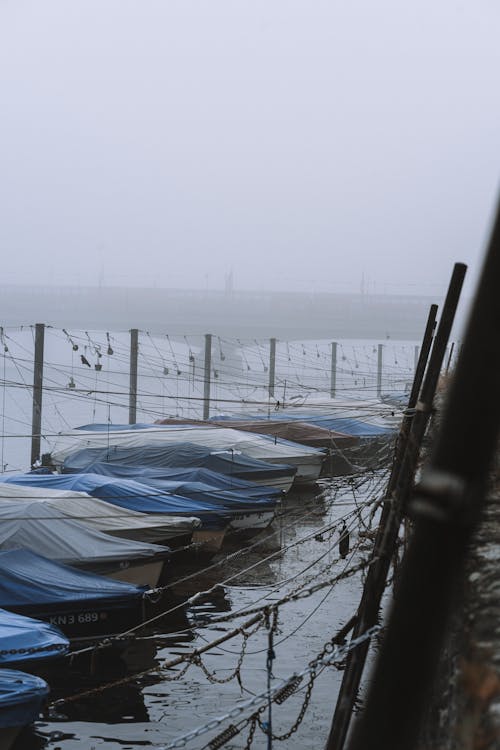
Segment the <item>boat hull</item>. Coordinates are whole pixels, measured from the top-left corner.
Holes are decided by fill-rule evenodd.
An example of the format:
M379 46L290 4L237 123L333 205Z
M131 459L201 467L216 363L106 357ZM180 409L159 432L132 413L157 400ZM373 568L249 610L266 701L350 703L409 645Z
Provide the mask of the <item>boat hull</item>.
M155 559L141 559L123 560L118 563L85 563L73 566L89 571L93 573L124 582L153 588L157 586L165 563L165 558Z
M124 599L115 601L111 599L101 600L89 600L49 604L31 605L11 609L20 614L31 616L57 626L71 640L81 640L98 638L122 632L139 624L144 618L144 606L142 598L128 600Z

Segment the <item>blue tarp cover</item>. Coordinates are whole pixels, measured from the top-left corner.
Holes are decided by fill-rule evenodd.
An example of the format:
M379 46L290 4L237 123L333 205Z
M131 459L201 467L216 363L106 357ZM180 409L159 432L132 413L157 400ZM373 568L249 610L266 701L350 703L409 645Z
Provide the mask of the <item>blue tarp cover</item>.
M157 445L135 448L122 448L118 446L112 446L105 448L87 448L76 451L64 461L63 471L73 472L84 470L93 462L118 462L132 466L168 468L206 468L210 470L250 481L262 481L266 478L294 477L297 471L296 467L282 464L272 464L245 456L235 451L213 451L208 448L185 442L164 446Z
M229 503L224 504L208 497L198 500L192 500L186 497L167 492L165 488L158 488L135 481L95 474L82 473L66 474L37 474L30 473L22 475L13 475L1 480L8 484L17 484L41 489L45 488L49 489L70 490L83 492L111 503L111 504L141 512L160 513L172 515L180 515L195 516L201 519L204 525L208 524L225 526L228 522Z
M195 469L187 468L159 468L143 466L132 466L116 462L110 463L96 462L87 467L86 472L113 477L119 477L143 482L147 484L152 480L158 480L188 482L201 482L221 490L243 490L245 496L254 498L265 497L281 497L283 494L282 490L255 484L241 479L202 468ZM46 469L44 473L50 471Z
M147 587L127 583L74 569L68 566L54 562L27 550L13 550L0 553L0 607L9 608L16 608L27 605L64 603L65 602L84 602L88 600L130 600L142 598L143 594Z
M307 414L301 413L300 415L284 412L271 415L271 420L301 421L327 429L331 431L338 432L362 438L367 438L387 436L393 435L398 428L390 426L385 426L350 417L336 417L311 413ZM254 416L245 415L245 419L249 420L258 418ZM231 419L227 418L229 424Z
M15 670L7 669L0 669L0 727L4 728L11 727L20 727L31 723L38 715L49 692L49 688L46 682L41 678Z
M58 628L45 622L0 609L0 665L25 660L45 659L49 657L61 656L69 650L69 641ZM21 649L26 650L24 654L8 652L13 651L18 651ZM30 653L33 648L34 652Z

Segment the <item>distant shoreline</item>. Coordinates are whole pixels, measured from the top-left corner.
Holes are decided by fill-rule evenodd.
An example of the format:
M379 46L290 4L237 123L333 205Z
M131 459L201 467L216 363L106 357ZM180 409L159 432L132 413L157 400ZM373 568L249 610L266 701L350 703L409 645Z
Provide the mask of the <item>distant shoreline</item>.
M172 335L198 335L209 332L222 336L263 338L272 336L283 339L325 339L348 338L367 339L420 340L430 304L442 300L431 297L403 295L236 291L229 294L222 291L119 287L83 287L2 285L0 289L2 304L1 324L5 326L29 325L39 322L60 326L112 330L126 330L135 327L155 333L167 332Z

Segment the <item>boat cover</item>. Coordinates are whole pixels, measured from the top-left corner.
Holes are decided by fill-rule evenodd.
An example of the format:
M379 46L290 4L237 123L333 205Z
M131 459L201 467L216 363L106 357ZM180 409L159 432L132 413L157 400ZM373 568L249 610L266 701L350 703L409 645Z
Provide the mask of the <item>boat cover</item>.
M115 537L86 527L79 523L66 517L58 510L38 501L10 499L9 492L12 497L12 486L0 483L0 550L27 549L56 561L71 564L111 562L141 558L151 558L160 553L166 553L170 551L168 547Z
M76 569L60 564L30 551L18 549L4 552L0 550L0 606L7 609L28 606L103 600L121 601L142 599L147 587L124 582Z
M151 487L166 492L171 492L194 501L213 504L222 509L231 511L256 510L260 512L265 509L274 509L279 501L276 495L263 495L259 497L253 497L248 495L245 490L223 490L202 482L189 482L178 480L169 480L157 479L149 477L143 480Z
M241 432L235 429L208 426L136 425L131 430L129 425L108 425L96 424L89 425L60 434L51 455L56 465L60 465L72 453L84 447L107 447L111 445L134 448L190 442L214 450L232 450L262 461L295 464L296 460L303 461L306 457L321 463L324 457L323 450L281 439L277 444L272 436Z
M38 717L49 691L47 683L39 677L15 670L7 669L1 669L0 674L0 728L21 727L29 724Z
M334 417L327 415L309 414L306 418L303 414L299 419L306 419L309 423L323 427L330 430L342 432L352 436L356 436L360 438L370 438L388 436L394 435L396 430L395 426L379 424L351 417ZM287 414L287 419L293 419Z
M80 471L93 462L119 462L125 465L164 468L207 468L213 471L252 481L261 481L279 479L293 479L297 471L296 466L269 464L240 454L234 451L213 451L209 448L185 442L171 446L163 445L134 448L126 448L115 446L107 446L82 449L65 458L62 471Z
M200 519L205 527L220 528L226 527L229 521L227 508L218 503L206 501L197 501L141 483L129 480L85 473L40 475L34 474L18 475L22 483L29 486L24 488L43 487L48 491L56 487L77 488L94 497L95 496L113 505L140 513L152 513L157 517L186 516L190 521L194 518ZM5 487L9 485L0 483L0 502Z
M36 500L44 503L66 516L86 526L108 533L123 535L131 534L144 541L154 543L168 538L190 533L201 525L200 519L193 516L172 516L148 514L117 506L92 496L86 492L63 488L78 485L67 480L71 475L36 474L29 473L17 475L8 475L0 478L0 483L12 485L10 498L18 500ZM0 494L0 501L5 498Z
M33 618L0 609L0 665L27 660L31 661L56 657L67 653L69 649L69 641L57 627Z
M262 434L276 438L281 441L286 440L317 448L345 448L357 443L357 438L351 435L333 431L320 426L297 420L279 420L245 419L241 417L210 418L210 424L221 427L231 427L240 431ZM191 424L200 425L207 424L201 421L172 419L157 420L156 424Z
M159 468L143 466L131 466L117 462L110 463L96 462L85 468L87 472L118 478L118 477L140 481L148 484L150 480L157 480L191 482L202 482L220 490L244 490L246 497L274 497L278 498L283 495L283 491L277 488L259 485L228 475L202 468L197 469L183 468Z
M37 487L37 494L43 495L45 487L45 492L55 492L54 487L85 490L84 501L79 500L81 511L85 514L85 499L90 495L106 498L108 506L116 500L120 502L126 497L131 497L136 506L143 508L151 498L169 500L173 498L173 502L182 504L187 513L194 513L194 506L201 513L211 512L226 514L230 512L246 510L275 508L277 501L276 496L270 497L249 498L242 490L225 491L200 483L193 483L148 479L147 484L124 479L89 473L78 473L74 474L57 474L39 475L33 474L13 475L7 479L14 493L18 490L31 490ZM50 505L65 513L64 502L55 504L51 502ZM16 483L24 485L20 488Z

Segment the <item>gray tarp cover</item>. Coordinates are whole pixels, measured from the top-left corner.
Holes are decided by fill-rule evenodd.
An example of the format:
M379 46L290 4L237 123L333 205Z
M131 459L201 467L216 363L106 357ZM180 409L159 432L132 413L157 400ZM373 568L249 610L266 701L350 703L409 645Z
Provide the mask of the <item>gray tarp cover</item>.
M41 502L12 501L7 500L0 502L0 550L26 549L56 561L70 564L120 561L121 559L150 558L159 552L168 551L168 547L118 538L87 528L75 521L67 519L63 514Z

